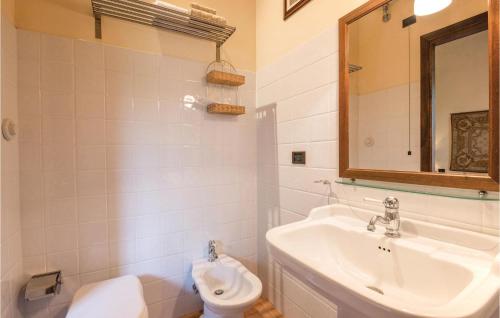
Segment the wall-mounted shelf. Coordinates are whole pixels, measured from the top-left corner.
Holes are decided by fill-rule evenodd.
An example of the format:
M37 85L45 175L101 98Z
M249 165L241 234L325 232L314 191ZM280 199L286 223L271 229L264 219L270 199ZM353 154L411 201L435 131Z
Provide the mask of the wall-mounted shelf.
M240 115L245 114L245 107L243 106L224 104L218 103L214 103L207 106L207 112L210 113L220 114L231 115Z
M240 86L245 84L245 76L240 75L231 73L214 70L208 73L206 77L207 82L214 84L224 85L231 86Z
M238 105L239 103L238 87L245 84L245 76L237 74L237 69L229 62L221 59L218 55L216 61L209 64L207 68L206 78L207 84L213 84L234 87L230 91L236 92L236 104L227 104L215 102L207 106L207 112L215 114L236 115L241 115L245 114L245 107ZM207 95L209 95L208 90L211 85L207 85ZM221 90L224 94L225 89ZM214 88L220 89L220 87L216 87Z
M95 21L95 26L96 38L101 38L101 16L107 16L114 17L119 19L179 32L215 42L219 48L237 29L231 26L217 24L199 17L194 17L186 13L137 0L91 0Z

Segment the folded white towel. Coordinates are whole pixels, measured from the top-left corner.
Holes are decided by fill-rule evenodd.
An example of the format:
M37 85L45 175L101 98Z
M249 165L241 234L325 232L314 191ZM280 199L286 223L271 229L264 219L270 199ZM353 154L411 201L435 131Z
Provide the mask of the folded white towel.
M216 10L199 4L197 3L191 3L191 8L204 11L214 15L216 15Z
M175 5L169 3L164 1L158 0L156 0L155 3L156 5L164 7L171 10L176 11L180 13L189 14L189 10Z
M226 25L227 23L227 22L226 18L225 18L221 16L215 15L215 19L219 22L218 23L222 25Z
M190 11L190 15L193 17L202 19L207 21L213 24L220 25L226 25L227 23L226 19L220 16L211 14L204 11L192 8Z

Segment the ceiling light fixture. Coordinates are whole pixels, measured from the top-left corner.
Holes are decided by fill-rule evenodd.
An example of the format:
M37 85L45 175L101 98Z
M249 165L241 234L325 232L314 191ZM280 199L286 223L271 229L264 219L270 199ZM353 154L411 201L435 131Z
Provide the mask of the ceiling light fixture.
M417 16L423 16L433 14L442 10L449 6L451 4L452 0L415 0L414 5L414 14Z

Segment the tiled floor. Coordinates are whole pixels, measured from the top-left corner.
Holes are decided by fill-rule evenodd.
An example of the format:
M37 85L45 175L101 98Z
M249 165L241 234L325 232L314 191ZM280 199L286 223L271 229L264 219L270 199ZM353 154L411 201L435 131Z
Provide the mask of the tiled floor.
M284 318L284 316L276 309L274 307L270 302L264 299L259 299L254 305L254 306L245 313L245 318ZM200 313L195 313L183 316L182 318L198 318L202 315L201 311Z

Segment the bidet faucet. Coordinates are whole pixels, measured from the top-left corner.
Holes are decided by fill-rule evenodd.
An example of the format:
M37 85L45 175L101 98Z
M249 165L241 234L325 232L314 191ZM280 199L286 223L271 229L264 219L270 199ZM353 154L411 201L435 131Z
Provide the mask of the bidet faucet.
M214 240L210 240L209 242L208 249L208 261L210 262L214 262L218 259L218 255L216 252L216 243Z
M399 208L399 202L397 198L393 197L387 197L383 203L385 207L385 213L384 217L380 216L373 216L370 221L366 230L374 232L376 227L374 226L378 223L385 225L386 229L385 236L393 238L397 238L400 237L399 229L400 227L400 219L398 210Z

